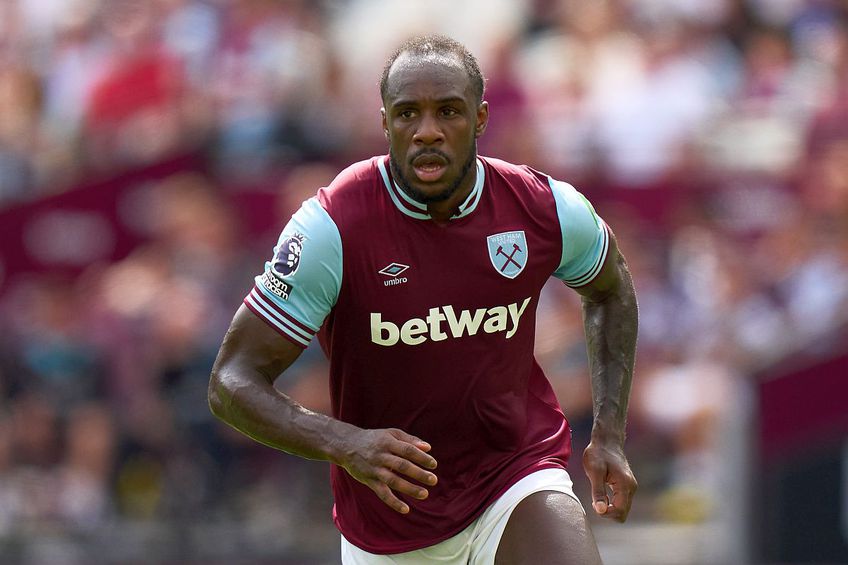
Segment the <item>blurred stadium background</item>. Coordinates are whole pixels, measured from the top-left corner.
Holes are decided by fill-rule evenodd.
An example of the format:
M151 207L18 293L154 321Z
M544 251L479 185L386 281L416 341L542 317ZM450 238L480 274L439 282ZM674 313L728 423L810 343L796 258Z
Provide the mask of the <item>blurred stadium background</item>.
M336 563L339 539L331 524L327 465L290 458L252 443L212 420L205 399L209 369L229 319L260 269L289 213L344 165L386 150L379 123L378 77L386 54L412 33L442 32L463 41L480 57L493 117L480 152L532 165L579 186L613 227L633 270L641 304L640 347L631 407L628 452L641 486L627 525L594 524L607 564L848 563L848 68L848 2L833 0L429 0L0 0L0 563L69 563ZM549 285L540 308L538 354L573 424L576 453L585 445L592 415L578 302L562 285ZM321 351L309 350L280 386L312 408L328 411L326 369ZM572 472L585 501L586 483L577 456Z

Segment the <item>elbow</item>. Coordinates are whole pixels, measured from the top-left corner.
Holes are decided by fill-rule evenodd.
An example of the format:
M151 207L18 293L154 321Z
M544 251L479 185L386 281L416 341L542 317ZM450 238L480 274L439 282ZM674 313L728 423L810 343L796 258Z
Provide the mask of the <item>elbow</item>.
M218 418L226 421L226 404L224 400L227 396L225 383L217 367L211 372L207 395L208 406L212 414Z

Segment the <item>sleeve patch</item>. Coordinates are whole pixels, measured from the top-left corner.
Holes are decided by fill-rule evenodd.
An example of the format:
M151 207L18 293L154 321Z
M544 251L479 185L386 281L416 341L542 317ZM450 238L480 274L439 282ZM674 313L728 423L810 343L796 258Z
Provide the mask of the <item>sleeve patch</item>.
M284 300L288 300L293 287L270 272L264 272L260 279L263 286L270 292Z
M279 245L273 259L271 268L274 273L280 277L287 277L293 275L297 270L299 266L302 253L305 236L299 233L296 233L289 237Z
M308 345L335 304L341 284L343 264L340 233L332 219L315 198L309 198L291 218L280 234L270 259L265 263L263 272L254 278L255 285L243 303L254 313L291 341L303 347Z

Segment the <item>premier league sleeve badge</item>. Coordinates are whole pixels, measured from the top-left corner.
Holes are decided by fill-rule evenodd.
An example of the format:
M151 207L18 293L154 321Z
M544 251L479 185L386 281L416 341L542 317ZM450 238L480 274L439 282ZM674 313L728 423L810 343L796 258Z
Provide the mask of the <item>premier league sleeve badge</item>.
M278 247L272 262L272 272L280 278L292 276L297 270L300 264L303 247L303 243L305 238L302 234L296 233L281 243Z

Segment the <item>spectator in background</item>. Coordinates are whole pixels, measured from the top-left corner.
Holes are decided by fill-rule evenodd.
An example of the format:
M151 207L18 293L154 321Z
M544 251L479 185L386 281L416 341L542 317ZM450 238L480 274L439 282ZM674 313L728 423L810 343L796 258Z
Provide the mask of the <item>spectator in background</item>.
M152 0L116 0L105 5L102 19L109 43L109 57L99 79L92 88L86 109L85 140L89 145L86 152L95 167L102 168L116 165L131 166L138 163L149 163L177 151L186 126L181 115L185 80L182 66L176 58L163 49L157 34L155 9Z
M61 489L59 497L59 513L62 520L83 531L97 527L114 515L111 481L115 464L116 426L108 407L95 401L75 407L69 414L66 423L65 456L59 474Z
M40 141L41 87L37 76L28 68L15 63L10 54L5 57L0 52L0 204L5 201L25 198L36 177L35 165L31 156L36 152Z

